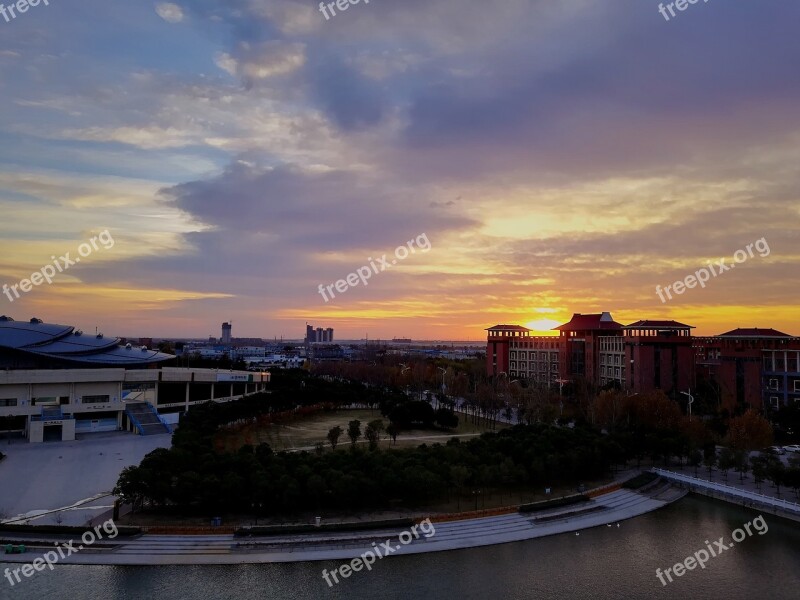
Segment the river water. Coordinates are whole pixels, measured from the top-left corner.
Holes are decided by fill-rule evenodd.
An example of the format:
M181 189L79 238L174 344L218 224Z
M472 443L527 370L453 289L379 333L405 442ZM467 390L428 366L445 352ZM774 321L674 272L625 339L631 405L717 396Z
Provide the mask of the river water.
M699 497L689 496L664 509L612 526L518 543L438 553L393 557L377 561L370 572L361 570L330 588L321 577L322 568L335 569L339 562L221 566L159 567L109 567L59 566L54 572L44 571L11 587L5 578L0 579L0 598L41 600L51 598L120 600L151 599L165 600L367 598L394 599L622 599L707 599L748 600L754 598L797 600L800 596L800 524L764 514L769 530L763 536L755 533L708 562L703 570L696 568L664 586L656 576L656 568L666 569L723 536L727 545L733 530L757 517L759 513Z

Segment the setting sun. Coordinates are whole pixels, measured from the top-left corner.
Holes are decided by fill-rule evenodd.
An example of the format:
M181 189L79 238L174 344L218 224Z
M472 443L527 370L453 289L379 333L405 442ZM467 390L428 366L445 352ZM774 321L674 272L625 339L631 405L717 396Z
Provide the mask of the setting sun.
M538 319L527 322L525 326L533 331L537 335L558 335L558 332L551 331L553 328L561 324L561 322L551 319Z

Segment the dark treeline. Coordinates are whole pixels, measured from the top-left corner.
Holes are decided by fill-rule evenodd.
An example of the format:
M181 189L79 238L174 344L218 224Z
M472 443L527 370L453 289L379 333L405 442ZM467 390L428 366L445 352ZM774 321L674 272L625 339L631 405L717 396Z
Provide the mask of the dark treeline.
M173 447L151 452L138 467L125 468L114 491L136 507L167 508L187 513L230 512L266 515L287 514L305 510L342 509L378 509L396 506L415 506L470 496L477 487L485 494L568 485L605 476L612 465L644 455L669 457L688 445L682 434L641 423L608 436L590 427L559 427L547 424L519 426L462 443L455 439L447 443L408 449L379 450L354 447L347 451L324 452L274 453L268 445L245 446L233 453L216 452L213 442L222 427L305 406L329 403L333 407L354 402L377 406L398 422L416 425L441 416L427 403L409 400L405 394L362 384L311 376L300 371L282 373L274 379L269 392L229 403L210 403L193 408L184 417L173 439Z
M599 478L607 473L612 463L625 459L625 451L614 440L587 429L558 428L550 426L520 426L463 443L454 438L445 445L437 444L410 449L370 450L356 447L346 451L326 452L273 453L268 445L245 446L235 453L216 453L210 442L216 430L213 407L204 406L193 411L197 416L180 427L181 435L176 435L171 449L159 449L149 454L138 467L128 467L122 473L115 492L136 506L171 507L187 512L257 513L263 515L285 514L312 509L377 509L395 506L412 506L445 500L455 494L468 494L477 486L485 491L552 486Z
M217 452L214 441L226 427L310 407L334 408L355 404L381 409L395 427L452 427L458 422L448 409L435 411L428 402L411 399L396 389L296 371L276 373L268 392L225 404L210 403L190 409L174 435L172 448L153 451L138 466L124 469L114 492L135 506L188 514L235 513L265 516L286 515L303 511L382 509L426 505L498 493L541 491L545 487L568 486L605 477L615 465L647 459L667 466L674 460L701 468L737 469L742 473L748 469L747 448L761 447L771 439L768 423L752 412L732 421L726 440L731 448L718 457L714 446L718 438L698 420L688 420L674 402L657 393L638 397L635 402L614 392L605 392L588 408L589 418L565 427L543 419L463 442L453 439L446 444L403 449L360 448L354 445L347 451L325 451L321 444L315 452L274 453L268 444L246 445L235 452ZM755 475L793 488L798 477L786 474L782 466L770 459L754 468Z

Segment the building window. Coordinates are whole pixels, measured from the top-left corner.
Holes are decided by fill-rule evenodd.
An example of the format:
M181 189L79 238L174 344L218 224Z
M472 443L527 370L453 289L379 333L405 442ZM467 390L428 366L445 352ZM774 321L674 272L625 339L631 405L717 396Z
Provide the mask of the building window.
M779 390L779 386L778 379L770 379L769 382L769 389L772 390L778 391Z
M40 397L36 398L32 398L31 403L32 406L51 405L59 405L59 399L56 397Z
M778 408L779 406L779 398L776 396L771 396L770 399L770 403L773 408Z
M794 392L800 392L800 380L795 380L794 383Z
M81 402L84 404L95 404L108 403L110 398L109 395L87 395L82 397Z
M0 407L13 407L17 406L17 402L18 402L16 398L0 398Z

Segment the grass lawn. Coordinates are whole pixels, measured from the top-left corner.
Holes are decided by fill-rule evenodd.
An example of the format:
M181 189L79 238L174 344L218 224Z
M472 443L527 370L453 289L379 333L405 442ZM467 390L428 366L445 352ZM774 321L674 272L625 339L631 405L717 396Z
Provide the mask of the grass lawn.
M363 432L369 422L380 418L386 427L390 421L381 415L379 410L370 410L356 409L321 413L278 425L259 426L255 425L243 431L228 434L221 438L227 451L233 451L247 443L254 445L267 442L274 451L305 450L313 450L317 442L323 442L326 448L331 449L326 435L330 429L338 425L344 432L340 438L337 450L349 447L350 441L346 434L349 422L353 420L361 421L362 437L358 443L363 444L367 443L363 436ZM445 443L455 435L467 440L490 430L486 427L466 422L464 415L459 414L459 425L455 430L446 432L434 430L404 430L397 438L395 445L384 431L381 436L380 448L397 448L417 446L426 443ZM507 426L498 424L499 429Z

